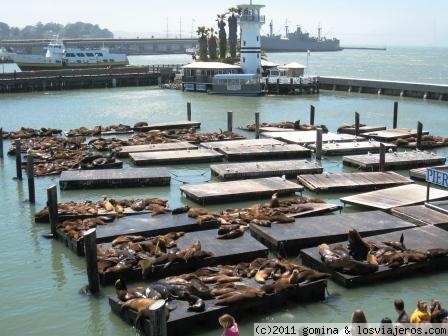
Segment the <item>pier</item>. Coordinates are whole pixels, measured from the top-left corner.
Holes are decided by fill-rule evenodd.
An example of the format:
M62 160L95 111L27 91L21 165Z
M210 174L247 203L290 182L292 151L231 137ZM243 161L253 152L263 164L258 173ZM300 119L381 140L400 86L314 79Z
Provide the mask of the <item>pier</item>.
M364 93L380 95L384 95L430 99L448 101L448 85L424 83L405 82L367 79L350 78L340 77L331 77L321 76L319 79L319 85L322 90Z
M408 206L395 208L391 209L391 214L397 217L412 223L419 226L430 225L434 225L446 230L448 230L448 214L440 212L429 207L425 205L417 205L413 206ZM446 200L442 202L446 204ZM437 204L439 202L432 202Z

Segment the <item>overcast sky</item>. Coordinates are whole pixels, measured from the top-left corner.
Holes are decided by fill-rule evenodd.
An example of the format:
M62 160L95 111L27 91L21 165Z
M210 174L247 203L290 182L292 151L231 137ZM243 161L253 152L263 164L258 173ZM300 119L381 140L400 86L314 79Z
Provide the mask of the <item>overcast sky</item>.
M322 26L323 32L328 37L336 36L341 39L341 45L370 45L391 46L395 45L418 46L448 46L448 0L317 0L259 0L253 2L266 5L264 12L268 21L273 20L275 33L283 32L286 19L292 31L298 25L315 36L319 22ZM12 1L2 0L0 20L12 26L23 27L28 24L34 24L39 21L65 23L80 21L94 23L115 32L116 37L138 35L143 36L166 36L167 24L169 37L179 36L179 23L181 18L182 23L183 37L190 36L192 23L196 26L201 25L212 26L217 13L225 12L236 1L218 0L163 0L159 1L147 0L80 0L72 1L50 0L20 0ZM267 24L262 30L269 32Z

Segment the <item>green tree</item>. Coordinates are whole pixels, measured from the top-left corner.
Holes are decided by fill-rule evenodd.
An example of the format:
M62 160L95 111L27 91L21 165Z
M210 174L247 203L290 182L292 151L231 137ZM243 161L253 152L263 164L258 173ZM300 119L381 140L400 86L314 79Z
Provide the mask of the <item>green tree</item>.
M0 40L8 39L10 36L10 29L9 25L3 22L0 22Z
M227 50L227 36L225 28L226 26L225 20L226 14L218 14L216 19L219 30L219 48L220 56L221 60L226 58Z
M230 56L232 59L236 59L237 53L237 38L238 22L237 22L240 11L237 7L236 7L229 8L228 24L229 28L229 39L228 37L229 49Z
M209 32L208 39L208 48L209 56L211 60L215 60L218 58L217 55L217 39L213 28L209 28L208 31Z
M198 40L199 46L199 59L202 61L207 61L207 37L208 29L204 26L199 26L197 29L197 35L199 36Z

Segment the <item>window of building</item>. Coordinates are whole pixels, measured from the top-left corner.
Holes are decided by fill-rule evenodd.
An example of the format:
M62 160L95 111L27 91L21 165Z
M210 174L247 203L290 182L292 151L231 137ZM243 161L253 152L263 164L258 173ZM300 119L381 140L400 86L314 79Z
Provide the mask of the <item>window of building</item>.
M243 41L243 46L246 46L246 41Z
M94 57L94 54L92 53L87 53L85 54L89 57Z
M104 55L101 53L96 53L95 52L96 56L102 57Z
M259 53L257 53L257 59L259 59Z
M77 53L76 55L79 57L84 57L86 56L82 53Z
M246 60L244 56L243 58L243 63L245 63L245 59Z
M259 36L257 36L257 43L259 40Z

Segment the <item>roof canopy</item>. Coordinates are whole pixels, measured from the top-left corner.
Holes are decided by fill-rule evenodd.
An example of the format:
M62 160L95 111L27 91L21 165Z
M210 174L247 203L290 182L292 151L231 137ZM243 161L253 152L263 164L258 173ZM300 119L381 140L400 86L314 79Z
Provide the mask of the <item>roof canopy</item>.
M241 67L237 65L233 65L225 63L217 62L193 62L193 63L182 66L183 69L241 69Z
M262 59L261 62L261 66L264 67L274 67L279 65L272 62L265 60Z
M301 64L296 62L292 62L284 65L279 66L279 68L286 69L303 69L307 67Z

